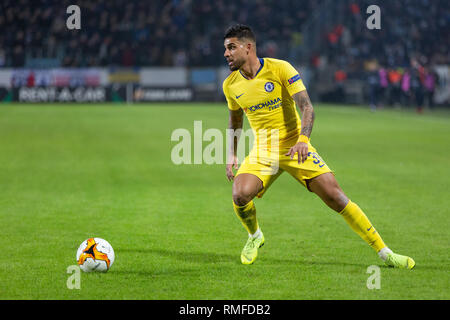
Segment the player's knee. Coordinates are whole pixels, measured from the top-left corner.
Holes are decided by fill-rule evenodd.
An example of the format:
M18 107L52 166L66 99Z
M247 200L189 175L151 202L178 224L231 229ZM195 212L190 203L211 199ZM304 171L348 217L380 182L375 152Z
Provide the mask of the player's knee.
M338 212L342 211L348 203L348 199L342 190L337 186L333 186L327 185L326 187L318 189L315 190L316 194L322 199L327 206L334 210Z
M349 200L345 194L338 188L334 190L328 195L328 205L337 212L341 212L345 207L347 204Z
M242 194L233 194L233 199L234 203L238 206L243 206L250 202L252 199L250 196Z
M237 188L233 188L233 200L235 204L239 206L243 206L245 205L252 200L254 196L252 190L249 190L249 188L243 187L235 187Z

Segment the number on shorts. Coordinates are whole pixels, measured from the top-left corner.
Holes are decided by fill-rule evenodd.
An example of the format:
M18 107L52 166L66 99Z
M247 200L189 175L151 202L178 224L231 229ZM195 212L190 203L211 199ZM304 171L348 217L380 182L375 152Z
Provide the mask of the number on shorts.
M308 156L310 156L314 159L313 162L315 164L319 164L319 167L323 167L325 164L321 158L317 153L313 152L308 152Z

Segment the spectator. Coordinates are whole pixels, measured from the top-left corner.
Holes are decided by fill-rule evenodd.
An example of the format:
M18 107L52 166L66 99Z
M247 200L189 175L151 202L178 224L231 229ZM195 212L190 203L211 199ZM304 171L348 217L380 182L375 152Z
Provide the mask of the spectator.
M411 76L411 87L414 95L416 110L419 113L423 113L424 94L424 90L421 79L421 75L419 69L414 69Z
M401 81L401 85L402 95L401 94L402 105L405 106L405 107L410 105L410 82L411 78L409 70L405 70L402 77Z
M389 104L398 106L400 104L401 90L401 84L402 74L399 69L392 69L388 71L389 89Z
M385 68L381 67L378 72L379 78L379 93L380 99L382 104L386 103L387 99L387 96L389 88L389 83L387 74L387 70Z
M428 66L425 70L424 89L425 87L425 99L427 103L427 105L430 109L434 107L434 94L436 85L437 77L436 73L430 68Z
M345 98L345 96L344 83L347 78L347 75L345 71L341 69L339 69L335 71L334 78L336 85L335 97L335 101L340 102L344 102Z
M376 111L379 100L380 85L378 73L376 70L373 70L368 73L367 83L368 81L369 91L369 102L371 111Z

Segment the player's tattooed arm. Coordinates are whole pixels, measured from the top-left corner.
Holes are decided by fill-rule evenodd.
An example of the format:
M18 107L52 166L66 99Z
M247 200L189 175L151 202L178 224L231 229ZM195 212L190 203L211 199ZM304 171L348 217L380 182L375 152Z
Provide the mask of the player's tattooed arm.
M234 178L234 174L232 169L238 169L237 149L238 143L242 129L243 125L243 112L242 108L237 110L229 110L229 121L228 130L230 145L230 150L228 150L228 156L226 170L226 174L229 181L232 181Z
M302 114L301 119L301 130L300 135L303 135L309 138L311 135L312 130L315 116L313 107L308 94L306 90L297 93L292 96L296 104L299 108ZM300 141L292 147L286 155L290 156L292 160L296 153L298 153L298 164L302 163L307 160L308 148L308 143Z
M314 122L315 116L314 110L308 94L306 90L297 93L293 95L293 98L300 110L302 115L301 118L301 135L304 135L310 138Z

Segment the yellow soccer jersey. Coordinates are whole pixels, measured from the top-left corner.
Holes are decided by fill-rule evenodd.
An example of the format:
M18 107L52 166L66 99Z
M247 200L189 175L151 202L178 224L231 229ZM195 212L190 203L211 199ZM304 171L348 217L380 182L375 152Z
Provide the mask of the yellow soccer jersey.
M294 67L286 61L270 58L260 58L261 66L256 75L253 79L246 79L239 70L232 72L223 83L223 91L227 101L229 109L234 110L243 109L256 136L256 140L260 138L261 132L270 140L272 130L278 130L278 139L280 146L285 141L290 140L300 134L301 126L301 122L300 117L296 109L295 103L291 96L296 93L306 89L300 76Z

